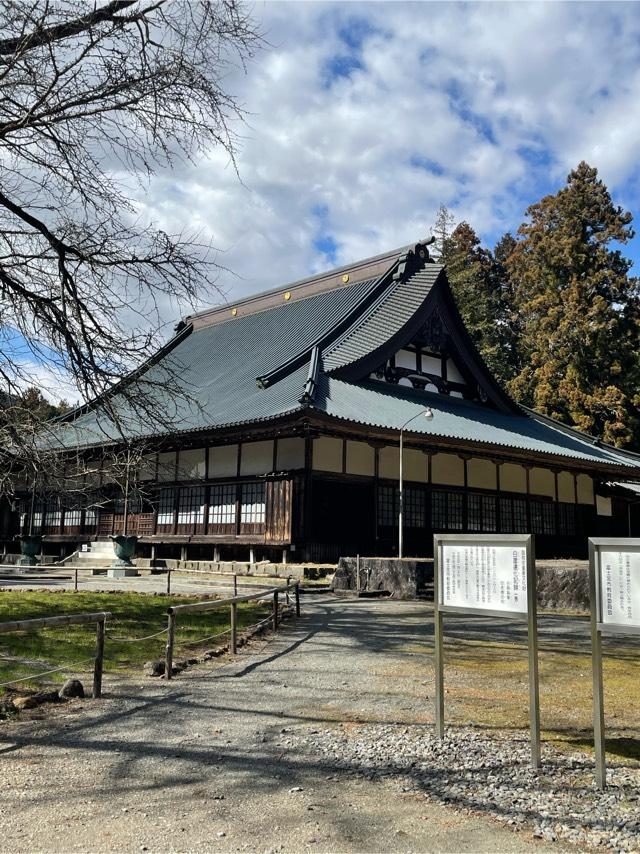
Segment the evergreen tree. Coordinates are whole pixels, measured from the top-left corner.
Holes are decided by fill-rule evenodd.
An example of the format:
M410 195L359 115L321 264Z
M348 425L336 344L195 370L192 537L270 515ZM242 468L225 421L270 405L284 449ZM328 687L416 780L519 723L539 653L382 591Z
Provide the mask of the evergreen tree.
M506 388L509 381L522 370L519 343L522 333L522 322L512 280L509 273L508 260L517 245L515 238L508 232L496 243L493 252L493 286L494 300L498 307L498 312L496 319L498 326L497 334L499 339L502 354L501 379Z
M495 260L491 253L482 247L474 230L467 222L461 222L444 241L440 261L446 265L448 278L466 327L487 364L499 381L504 383L512 376L508 354L510 344L505 333L508 328L507 310L503 300L503 269Z
M46 421L64 414L72 408L66 400L59 400L57 404L53 404L48 401L37 387L30 387L24 391L18 400L17 405L21 407L34 421Z
M436 216L435 222L431 230L432 234L435 239L435 243L430 248L431 254L437 259L442 260L445 243L451 235L455 227L455 218L444 204L440 204Z
M529 220L520 227L516 243L502 260L512 283L514 304L518 313L518 373L509 384L510 392L521 402L622 447L640 439L640 365L638 358L640 291L638 279L628 276L631 264L616 247L633 237L631 214L614 205L605 184L597 177L597 170L582 162L568 177L567 184L557 194L547 196L527 210Z

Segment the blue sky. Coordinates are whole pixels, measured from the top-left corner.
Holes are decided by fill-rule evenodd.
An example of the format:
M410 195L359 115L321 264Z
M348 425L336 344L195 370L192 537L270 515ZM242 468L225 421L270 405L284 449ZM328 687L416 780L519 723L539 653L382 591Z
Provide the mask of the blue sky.
M232 299L307 275L426 237L440 203L446 204L458 220L468 220L488 245L521 223L528 205L563 185L569 171L582 159L597 167L617 202L640 218L640 174L637 142L640 138L640 17L635 3L291 3L258 3L254 8L269 43L244 75L228 82L248 111L238 159L240 182L221 151L212 151L198 163L158 177L143 201L151 217L165 228L192 225L203 229L222 251L221 260L233 273L223 274L217 283ZM623 251L640 266L640 242L637 238Z
M202 305L237 298L427 237L440 204L446 204L458 221L468 220L488 246L521 223L528 205L562 186L569 171L582 159L597 167L619 205L632 211L640 227L640 15L637 3L381 3L268 2L252 6L266 37L265 47L248 67L223 81L247 110L246 126L239 126L238 175L220 148L156 175L138 201L141 214L168 231L194 230L219 249L224 268ZM164 311L168 332L182 310L167 302ZM622 250L640 266L640 238Z

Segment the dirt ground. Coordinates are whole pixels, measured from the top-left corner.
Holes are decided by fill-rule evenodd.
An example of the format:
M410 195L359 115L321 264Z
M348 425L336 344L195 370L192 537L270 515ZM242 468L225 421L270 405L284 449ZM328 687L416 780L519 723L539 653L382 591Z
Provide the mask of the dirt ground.
M415 726L430 726L433 705L431 608L425 603L334 599L327 596L306 596L300 621L284 625L280 633L247 646L234 661L200 664L170 682L138 676L105 681L105 697L27 713L21 719L0 724L0 851L37 851L486 851L565 850L560 844L548 845L526 832L515 834L487 817L440 806L415 793L404 793L393 779L372 780L350 767L330 770L321 757L298 752L292 736L328 727L358 728L359 723L387 722ZM521 629L490 625L474 618L449 625L450 656L457 656L448 676L448 711L453 721L485 706L486 727L497 703L493 691L509 693L505 709L496 716L520 714L516 724L526 725L527 692ZM571 644L582 668L586 640L585 621L550 622L547 645ZM483 695L481 684L489 681L489 670L479 670L475 647L482 641L483 653L500 661L508 649L512 666L497 674L496 687Z

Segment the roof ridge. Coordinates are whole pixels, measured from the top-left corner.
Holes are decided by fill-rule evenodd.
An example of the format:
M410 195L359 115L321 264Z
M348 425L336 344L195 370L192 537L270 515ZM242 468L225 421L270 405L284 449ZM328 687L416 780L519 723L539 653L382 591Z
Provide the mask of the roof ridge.
M333 327L326 330L310 344L306 346L294 356L276 368L256 378L259 387L266 387L273 384L296 368L300 363L305 361L308 354L314 349L319 349L335 331L336 326L340 331L344 324L347 329L351 327L358 317L358 311L367 310L367 301L398 266L400 259L396 259L392 264L383 271L381 275L375 278L353 306L347 312ZM374 302L378 302L378 297L374 297Z
M344 333L335 340L325 354L329 355L351 337L356 334L361 327L365 323L372 317L379 306L387 299L389 295L403 285L409 283L413 278L437 271L437 275L444 269L444 265L434 262L427 261L423 266L404 278L399 278L391 282L391 286L381 293L378 298L371 304L366 312L362 314L358 321L346 329Z
M295 281L230 302L208 308L185 317L180 323L193 325L195 329L219 323L225 320L269 309L285 301L304 299L326 291L337 289L348 284L353 285L371 278L378 278L389 266L408 252L415 244L410 244L389 251Z

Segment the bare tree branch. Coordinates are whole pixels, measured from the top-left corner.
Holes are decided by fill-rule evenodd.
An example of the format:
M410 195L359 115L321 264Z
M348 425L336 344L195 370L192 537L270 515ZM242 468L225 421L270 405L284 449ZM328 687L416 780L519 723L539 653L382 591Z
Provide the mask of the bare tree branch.
M0 174L0 394L9 399L25 387L30 368L46 361L72 378L82 400L98 398L112 422L127 408L159 416L159 393L167 400L180 387L170 369L149 374L142 369L165 336L163 316L167 301L179 312L210 301L219 267L213 247L189 231L170 235L141 213L141 201L154 172L221 145L235 166L236 139L233 127L244 115L228 86L231 72L244 69L262 41L240 0L190 2L186 0L113 0L88 4L82 0L11 0L0 5L0 156L4 165ZM108 390L119 381L117 407ZM13 443L20 436L13 417L4 418L14 429ZM134 382L119 382L133 372Z

